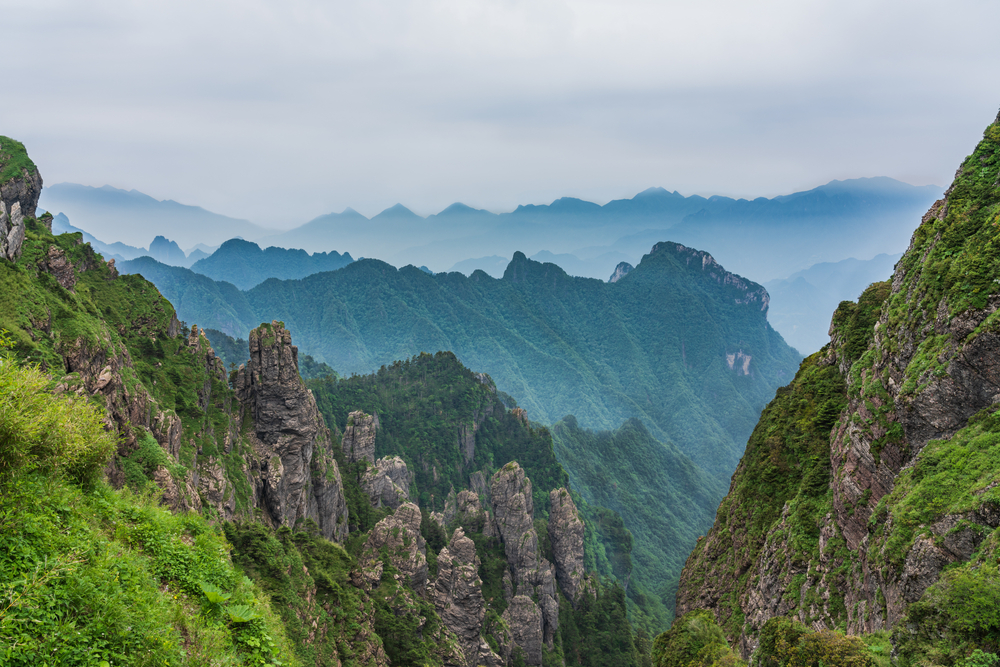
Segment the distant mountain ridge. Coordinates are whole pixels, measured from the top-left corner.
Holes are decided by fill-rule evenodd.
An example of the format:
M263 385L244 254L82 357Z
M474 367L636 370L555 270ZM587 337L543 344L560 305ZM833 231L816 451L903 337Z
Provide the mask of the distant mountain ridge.
M530 257L541 251L573 255L588 264L603 254L609 260L586 275L605 277L618 262L610 262L611 255L634 265L649 247L666 236L688 246L704 248L732 270L760 281L782 278L817 263L901 252L909 238L909 222L940 195L941 187L913 186L884 177L832 181L814 189L771 198L739 199L722 196L683 195L660 188L649 188L628 199L617 199L601 205L568 196L546 204L519 205L514 211L497 214L458 202L424 218L399 203L369 218L352 209L321 215L296 228L281 232L170 201L160 202L139 192L61 184L43 190L41 206L67 212L75 223L96 236L136 246L149 243L135 223L141 220L149 236L162 235L189 249L201 242L216 245L236 236L267 246L304 249L309 252L345 251L355 256L376 257L395 265L426 265L436 272L445 271L464 258L511 255L520 249Z
M311 255L304 250L269 247L263 250L257 244L239 239L232 239L222 244L211 256L199 260L191 266L192 270L216 280L229 282L242 290L247 290L270 278L287 279L298 279L317 273L339 269L354 261L349 253L341 254L335 251L327 253L318 252Z
M229 217L208 211L198 206L189 206L170 200L161 201L135 190L126 191L106 185L100 188L70 183L61 183L44 188L38 205L47 210L65 212L75 225L82 227L95 236L106 240L110 239L134 246L144 246L159 234L176 241L181 247L192 247L199 243L218 244L235 237L256 238L266 234L267 230L248 221Z
M672 441L711 475L728 478L757 416L778 385L789 380L800 358L766 322L768 296L764 287L724 270L709 254L672 243L659 243L625 277L615 283L570 276L554 264L536 262L517 252L499 281L477 271L470 278L457 273L430 275L410 265L399 269L375 259L358 260L341 269L296 280L269 280L245 292L186 270L158 265L149 260L122 264L121 271L143 273L175 304L183 320L245 339L254 322L278 319L295 328L300 349L344 375L367 372L418 353L452 349L464 363L484 370L535 419L548 424L575 413L583 428L616 429L629 417L640 417L657 439ZM730 407L722 415L710 406L724 400Z

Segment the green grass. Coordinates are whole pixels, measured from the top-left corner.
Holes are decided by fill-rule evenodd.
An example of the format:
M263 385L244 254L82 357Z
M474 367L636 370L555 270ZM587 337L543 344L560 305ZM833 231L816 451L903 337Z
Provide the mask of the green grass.
M158 506L158 496L113 490L97 476L114 450L114 436L104 431L101 414L81 398L50 395L37 368L20 364L8 351L0 354L0 570L0 660L6 665L71 664L148 665L218 665L295 664L281 621L271 612L266 596L231 564L226 538L202 516L172 513ZM211 604L202 591L206 583L229 593L228 605Z
M22 143L4 136L0 136L0 185L11 179L21 177L24 171L37 172L37 168L28 156Z

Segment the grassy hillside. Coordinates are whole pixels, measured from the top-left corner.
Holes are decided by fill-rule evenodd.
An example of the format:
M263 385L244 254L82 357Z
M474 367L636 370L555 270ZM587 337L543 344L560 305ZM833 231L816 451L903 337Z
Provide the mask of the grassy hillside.
M84 398L48 394L50 379L35 367L22 365L6 348L10 338L0 337L0 606L0 659L5 665L72 664L103 665L188 665L299 664L283 627L269 605L267 596L229 561L229 545L219 528L195 513L173 514L157 505L156 496L111 489L102 478L102 468L116 450L116 434L104 429L102 412Z

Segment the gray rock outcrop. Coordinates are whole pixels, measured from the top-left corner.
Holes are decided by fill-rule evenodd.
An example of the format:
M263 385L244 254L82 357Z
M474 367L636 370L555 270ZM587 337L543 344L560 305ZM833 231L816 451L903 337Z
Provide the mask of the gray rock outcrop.
M538 568L538 539L533 520L532 484L516 461L507 464L493 476L491 483L491 497L493 508L493 517L497 531L504 546L506 558L516 586L531 585Z
M353 463L364 460L374 465L375 440L378 423L377 415L369 415L361 411L354 411L349 414L341 445L348 462Z
M517 638L533 638L536 632L549 647L553 646L555 632L558 627L558 607L554 569L548 561L540 557L537 532L534 527L531 483L517 462L507 464L492 477L491 484L491 500L493 508L492 529L502 541L512 577L512 601L525 595L538 611L539 628L511 630L515 642L526 654L534 652L521 643ZM535 616L518 613L515 617L522 620ZM532 600L538 600L537 606Z
M481 580L478 573L480 563L473 541L466 536L462 528L457 528L448 544L438 556L438 574L433 587L433 597L436 608L444 624L456 635L465 658L465 667L476 667L480 665L502 665L502 659L494 653L482 638L481 633L486 612Z
M615 269L608 281L610 283L615 283L623 278L635 268L627 262L620 262Z
M527 665L541 665L543 637L542 628L542 612L529 596L523 595L516 595L510 602L502 617L510 629L511 639L514 646L512 652L520 651L524 660Z
M375 588L381 579L383 568L381 553L383 549L388 553L394 568L398 571L397 579L423 598L427 587L428 569L426 554L426 544L420 532L421 514L420 510L415 504L407 502L401 505L394 514L379 521L372 530L365 544L359 563L360 584L369 589Z
M584 563L584 524L567 489L561 488L550 491L550 509L548 532L554 555L557 580L566 598L575 603L585 574Z
M250 361L240 368L234 382L237 397L252 418L255 427L250 439L256 455L256 465L250 472L256 503L263 509L273 525L294 526L300 520L313 519L325 538L342 541L347 533L347 508L339 469L333 457L330 434L320 415L314 398L299 375L296 347L291 344L291 334L281 323L275 321L251 331L249 338Z
M409 501L409 488L412 481L412 477L403 459L397 456L380 458L373 468L367 469L360 481L361 487L368 495L373 507L387 506L395 510L403 503Z
M42 179L37 169L26 169L16 176L0 183L0 257L12 261L17 261L21 254L26 229L24 217L34 217L42 186ZM0 148L0 171L3 171L7 161L13 157L4 150ZM14 142L16 146L9 147L14 150L23 150L22 146Z

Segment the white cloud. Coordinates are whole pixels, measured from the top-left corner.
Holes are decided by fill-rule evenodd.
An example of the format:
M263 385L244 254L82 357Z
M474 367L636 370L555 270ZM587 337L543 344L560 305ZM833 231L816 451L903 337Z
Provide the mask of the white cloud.
M47 0L1 1L6 56L5 96L20 102L2 105L0 131L25 141L48 183L67 181L132 188L267 224L291 224L350 205L370 215L399 200L426 214L457 200L498 210L568 194L603 201L658 184L687 193L776 194L843 177L881 175L944 185L1000 105L995 93L999 43L992 33L1000 15L996 2L801 1L597 2L471 0L334 2L286 1L147 2Z

